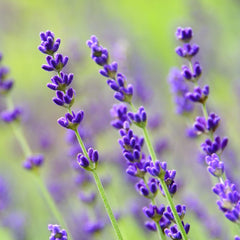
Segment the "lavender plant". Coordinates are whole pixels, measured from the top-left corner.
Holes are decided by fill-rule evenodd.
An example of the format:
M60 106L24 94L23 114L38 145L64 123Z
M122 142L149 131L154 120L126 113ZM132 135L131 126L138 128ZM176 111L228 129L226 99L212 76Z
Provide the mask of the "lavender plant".
M41 191L44 196L45 200L52 212L57 221L61 224L66 227L66 224L61 214L44 184L40 176L40 172L39 171L44 161L43 155L39 154L34 154L30 147L28 142L24 135L20 121L20 117L23 111L19 107L15 107L12 99L10 93L12 89L14 82L13 80L8 78L9 69L4 66L0 66L0 89L1 95L6 99L7 110L1 111L1 118L3 121L11 126L16 138L18 141L24 154L25 160L23 163L23 167L27 170L29 170ZM0 63L2 60L2 54L0 54Z
M108 78L107 83L111 89L115 91L114 97L119 101L129 104L134 112L128 112L127 106L125 104L115 105L111 112L115 119L112 121L112 125L119 130L121 138L119 142L122 149L124 158L127 160L128 164L127 173L141 179L136 185L137 190L142 195L150 199L151 201L149 208L145 207L143 210L146 216L154 221L146 224L147 228L154 231L158 230L159 239L163 239L167 236L173 239L188 239L187 236L190 226L189 224L184 224L182 220L185 214L186 208L180 205L175 206L173 202L172 197L177 190L177 186L174 180L176 174L176 170L168 171L166 162L160 162L157 158L151 142L147 128L147 115L143 106L137 110L132 101L133 91L133 87L131 84L127 84L126 77L122 74L118 72L118 64L115 62L109 63L109 52L99 44L98 39L93 35L87 44L92 50L91 58L98 64L104 68L99 71L104 77ZM158 188L166 198L169 204L169 205L166 209L162 204L160 207L156 206L155 200ZM141 128L144 135L143 139L134 134L130 124L134 124L138 127ZM148 158L142 151L144 140L145 140L150 155ZM151 176L147 181L147 173ZM168 228L172 222L176 224Z
M187 60L188 66L183 64L181 74L187 82L191 82L195 85L194 89L185 93L184 98L190 100L191 102L200 104L202 111L202 116L197 116L193 125L193 129L197 135L201 135L205 134L207 138L201 145L205 160L208 172L218 180L218 182L212 189L215 194L219 197L217 204L219 208L224 214L227 219L236 224L239 225L240 213L240 194L234 183L231 182L226 175L224 163L221 156L228 143L228 137L221 138L216 132L220 122L220 117L216 114L212 112L208 113L206 104L209 96L210 90L208 85L200 87L198 82L202 72L202 69L199 62L192 59L197 55L200 47L196 44L192 44L191 41L193 34L191 28L184 28L178 27L176 34L177 39L183 42L183 46L176 47L176 53L182 58ZM236 235L235 239L240 239Z
M55 40L54 35L50 30L45 32L40 33L41 43L39 49L42 53L47 54L46 61L48 62L42 66L43 70L56 72L58 74L51 78L52 83L48 83L47 86L52 90L56 91L56 97L53 98L53 102L57 105L65 108L69 111L65 115L65 117L58 118L58 123L63 127L72 130L75 134L81 148L82 152L79 153L77 157L78 164L84 169L90 172L95 180L96 184L110 220L114 229L117 239L123 239L122 235L119 229L118 225L111 208L104 190L103 186L96 170L97 168L99 156L98 151L91 147L87 150L81 137L78 131L78 126L82 121L85 113L81 110L75 113L72 108L74 102L75 90L69 86L73 80L73 73L67 74L62 70L66 65L68 61L68 57L64 57L62 54L56 53L59 47L60 43L60 39Z

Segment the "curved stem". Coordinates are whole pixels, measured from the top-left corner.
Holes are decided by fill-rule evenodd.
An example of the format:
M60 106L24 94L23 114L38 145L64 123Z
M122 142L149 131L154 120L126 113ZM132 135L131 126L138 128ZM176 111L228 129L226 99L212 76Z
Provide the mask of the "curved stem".
M153 146L151 143L148 131L146 127L144 129L143 127L144 138L148 149L151 156L153 162L155 162L157 159Z
M202 106L203 115L204 115L206 122L208 118L208 111L207 113L206 103L203 103Z
M160 179L160 182L162 186L163 190L164 193L167 199L169 205L173 214L175 220L178 227L178 229L181 233L182 237L183 240L188 240L187 235L184 228L180 218L176 210L175 205L171 196L169 192L166 184L164 180ZM152 143L151 143L149 135L146 127L144 128L142 128L144 136L148 150L153 162L155 162L157 159L156 154L153 147ZM134 111L136 108L132 103L130 104Z
M74 131L78 141L85 156L88 157L88 154L84 144L80 135L78 131L79 130L76 130Z
M118 240L123 240L123 238L120 231L116 220L109 203L105 192L103 186L99 177L96 171L94 170L92 171L91 171L94 177L99 193L102 199L106 210L112 225L114 229L116 235Z
M159 178L162 187L167 200L172 212L177 225L180 232L181 232L183 240L187 240L188 238L180 218L176 210L175 205L171 196L169 192L166 184L165 181L160 178ZM148 134L148 132L146 128L143 129L144 137L145 139L147 144L148 150L153 161L154 163L156 160L156 155L150 140L150 138Z
M33 170L32 169L34 178L38 185L48 205L52 212L52 213L61 226L65 228L68 234L69 238L68 237L69 240L73 239L71 236L70 232L68 229L63 217L57 208L55 203L47 189L42 180L38 174L38 172ZM11 126L16 138L18 141L26 158L32 155L32 151L23 133L23 131L20 124L17 123L19 122L13 122L12 121ZM7 99L7 105L8 109L13 109L14 106L11 98L7 96L6 101Z
M107 197L100 179L96 171L95 170L91 170L91 174L92 173L96 184L100 195L102 199L106 210L110 220L113 227L118 240L123 240L123 238L119 229L118 225L111 208L109 203ZM76 129L74 132L85 156L88 157L88 154L84 144L78 131Z
M66 223L63 217L57 208L55 203L50 194L43 183L43 182L38 174L34 174L35 180L37 183L42 193L44 198L52 212L54 216L58 222L63 228L67 228L67 224ZM68 239L70 240L73 239L71 235L69 230L67 229L66 230L68 235Z
M156 223L158 235L160 240L165 240L166 238L166 236L163 231L162 228L161 228L159 223ZM155 199L151 199L152 204L155 205L156 205Z

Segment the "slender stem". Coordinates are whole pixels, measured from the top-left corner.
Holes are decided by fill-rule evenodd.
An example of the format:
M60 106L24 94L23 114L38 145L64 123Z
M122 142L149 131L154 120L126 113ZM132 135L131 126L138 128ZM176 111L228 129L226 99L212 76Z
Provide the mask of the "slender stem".
M26 158L32 155L32 152L26 139L23 133L21 126L16 122L12 122L11 125L13 131L19 143L20 144Z
M100 179L96 171L94 170L92 171L91 171L93 175L99 192L104 204L106 210L110 219L112 225L114 229L116 235L118 240L123 240L123 238L119 229L118 225L111 208L108 201L107 197L102 184Z
M161 227L160 226L159 222L157 223L156 223L158 235L160 240L165 240L166 238L166 236L163 231ZM155 199L151 199L152 204L155 205L156 205Z
M165 240L166 239L164 234L161 228L159 223L156 223L157 228L158 236L160 240ZM144 182L147 188L149 189L147 182L144 176L143 178ZM154 205L156 205L155 199L153 198L151 198L151 203Z
M73 239L71 236L70 232L67 228L67 226L61 214L57 208L55 203L47 189L42 180L38 174L38 172L33 170L33 174L34 178L38 185L46 201L54 216L61 226L66 228L69 237L68 238L69 240ZM32 151L23 133L20 123L15 121L11 123L11 126L16 138L18 141L26 158L32 155ZM9 109L13 109L14 105L11 98L9 96L6 98L8 110Z
M48 205L56 219L61 226L61 227L66 228L67 225L63 217L57 208L55 203L50 194L43 183L43 182L39 175L38 174L34 174L35 181L36 181ZM68 238L70 240L72 239L71 235L69 230L65 229L67 230Z
M178 227L178 229L181 233L183 240L188 240L187 235L184 228L180 218L176 210L175 205L171 196L169 192L166 184L164 180L160 179L160 182L169 205L173 214L175 220ZM153 147L152 143L151 143L149 135L146 127L144 128L142 128L144 134L144 138L149 152L153 162L155 162L157 159L156 154ZM136 108L132 103L130 104L134 111Z
M151 143L148 131L146 127L144 129L143 127L144 138L148 149L150 153L151 157L154 163L157 159L152 143L151 145Z
M24 136L21 126L16 122L15 121L11 123L11 126L15 135L15 136L20 144L26 158L32 154L31 148L30 148L28 143L25 137ZM7 108L12 110L14 107L12 100L9 95L6 98Z
M206 103L203 103L202 106L203 115L204 115L206 122L208 118L208 111L207 113Z
M106 210L117 237L117 239L122 240L123 240L123 238L119 229L118 225L111 208L109 203L107 197L100 179L96 171L94 170L90 171L93 175L100 195L102 199ZM84 144L78 131L76 129L74 132L85 156L88 157L88 154Z
M172 212L177 225L180 232L181 232L183 240L187 240L188 238L180 218L176 210L175 205L171 196L169 192L166 184L165 181L160 178L160 182L167 200ZM143 129L144 135L144 137L146 141L149 153L150 153L151 157L154 162L156 161L156 155L151 143L150 140L147 129L145 128Z
M175 205L171 196L169 192L166 184L164 180L160 179L160 182L166 197L169 205L173 214L175 220L179 230L181 232L183 240L188 240L187 235L184 228L181 220L176 210Z
M88 157L88 154L84 144L80 135L78 131L79 130L76 130L74 131L78 141L85 156Z

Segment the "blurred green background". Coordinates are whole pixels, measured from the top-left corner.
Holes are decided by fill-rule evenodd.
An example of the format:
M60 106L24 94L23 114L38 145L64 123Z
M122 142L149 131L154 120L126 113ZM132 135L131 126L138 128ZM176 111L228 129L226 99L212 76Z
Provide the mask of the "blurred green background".
M222 118L222 126L225 135L229 136L231 147L238 155L239 151L239 95L240 87L239 80L240 46L239 15L240 1L175 0L170 1L156 0L147 1L141 0L113 0L54 0L50 1L42 0L0 0L0 51L4 54L3 64L10 67L12 77L16 80L12 95L15 102L26 107L26 122L33 120L33 125L24 125L26 136L38 153L37 134L42 133L42 129L48 123L53 134L54 153L47 153L48 159L57 156L56 152L64 145L64 131L57 126L56 119L64 113L52 104L51 99L54 94L45 87L51 76L42 70L41 66L44 62L44 56L36 49L40 43L39 32L49 30L54 32L56 37L62 39L60 51L69 56L70 71L75 73L75 84L80 92L79 103L79 108L89 100L94 101L95 93L89 81L102 85L99 95L111 95L102 77L98 73L98 67L92 62L86 42L92 34L97 35L102 45L109 49L110 53L116 50L116 46L125 47L127 68L132 75L128 76L129 82L134 78L133 72L137 72L145 78L145 82L153 90L147 109L152 112L159 112L164 120L164 129L156 134L166 136L171 140L170 154L166 155L164 160L169 162L170 167L179 169L178 175L188 184L184 185L183 196L187 192L192 192L199 195L205 205L209 203L210 208L217 209L215 198L211 192L211 186L204 186L199 179L194 178L195 171L201 168L195 159L197 154L191 156L192 148L198 148L199 144L178 141L176 137L184 137L185 120L175 114L172 98L167 81L167 76L171 67L176 66L180 67L183 62L176 54L174 50L178 43L175 38L175 31L178 26L189 26L193 28L194 34L194 42L200 45L199 59L203 67L202 83L210 85L211 93L209 104ZM22 155L17 143L13 140L11 129L1 123L0 152L0 174L7 179L12 197L11 212L23 212L27 219L26 230L26 239L48 239L49 234L46 227L50 220L54 220L41 197L37 188L32 180L31 175L21 168ZM120 220L120 224L127 239L149 239L147 233L140 229L130 215ZM191 239L210 239L200 223L189 214L188 219L192 226L190 234ZM124 197L121 193L122 185L117 192L110 188L109 193L111 201L114 207L124 209ZM81 203L73 200L69 203L63 203L66 212L72 207L81 208ZM2 228L0 232L0 239L15 239L7 229ZM42 171L43 178L50 175L48 167L57 167L47 162ZM111 229L106 229L110 236L102 235L100 239L113 239ZM119 177L111 184L121 185L121 175L126 173L118 173ZM216 214L222 219L224 225L228 224L221 213L216 210ZM105 141L100 139L99 148L104 151ZM110 128L109 138L114 136L117 144L117 134L113 134ZM107 104L108 109L116 101L112 100ZM67 174L63 179L73 175L69 169ZM195 170L186 169L186 165L195 168ZM3 107L5 101L1 99ZM1 215L11 213L6 212ZM203 169L198 171L207 171Z

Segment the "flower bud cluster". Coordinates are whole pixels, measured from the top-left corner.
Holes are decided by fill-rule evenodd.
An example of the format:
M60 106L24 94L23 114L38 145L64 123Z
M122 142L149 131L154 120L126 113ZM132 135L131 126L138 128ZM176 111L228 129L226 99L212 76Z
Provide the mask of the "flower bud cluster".
M193 102L199 102L202 106L204 116L198 116L195 121L193 128L194 132L199 135L203 133L209 136L201 145L201 147L204 153L208 172L213 176L219 179L219 182L212 189L214 193L218 195L220 199L216 202L220 209L230 221L239 223L240 217L240 193L236 190L236 186L229 180L226 180L224 162L220 160L220 156L228 144L228 138L226 137L222 138L215 134L220 122L220 117L214 113L207 114L206 103L209 93L209 86L205 85L203 88L196 86L193 91L185 94L186 97ZM192 57L196 55L199 50L198 46L194 44L190 45L189 41L191 40L192 32L187 28L178 28L176 35L179 40L187 39L187 41L182 48L178 47L176 51L179 56L184 57L189 61L189 66L182 66L182 75L186 80L197 83L202 71L199 62L192 63Z
M72 73L68 74L63 71L63 68L67 65L68 61L68 57L58 53L57 52L59 48L61 40L57 38L55 41L54 34L50 31L40 33L41 43L38 48L42 53L47 54L46 60L47 64L42 65L42 68L47 71L54 71L58 74L51 78L51 83L47 83L47 87L56 92L56 96L52 99L55 104L62 107L66 108L69 112L65 114L65 117L60 117L57 121L59 125L65 128L73 130L78 135L78 128L84 117L84 113L81 109L77 112L74 112L71 108L74 103L75 90L70 86L73 80L74 76ZM85 153L85 149L81 149L83 153L79 153L77 157L77 161L81 167L87 170L92 170L96 169L98 160L98 154L97 150L93 150L93 148L89 148L88 153ZM93 38L91 44L94 58L100 65L107 62L107 58L106 51L102 49L96 45L96 39Z
M131 103L133 94L133 87L131 84L127 84L126 78L123 74L119 73L117 73L118 68L118 64L115 62L110 63L112 64L107 63L109 62L109 55L108 50L99 45L99 42L96 36L91 36L90 40L86 41L88 46L92 51L91 55L92 59L99 65L104 67L100 70L100 74L107 78L108 78L107 83L111 89L115 91L114 97L119 101L129 103Z

